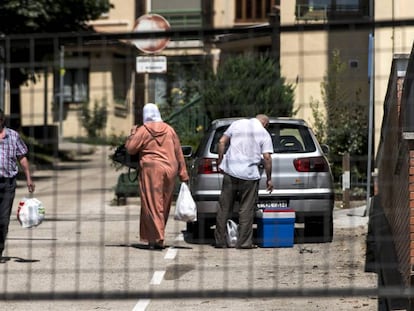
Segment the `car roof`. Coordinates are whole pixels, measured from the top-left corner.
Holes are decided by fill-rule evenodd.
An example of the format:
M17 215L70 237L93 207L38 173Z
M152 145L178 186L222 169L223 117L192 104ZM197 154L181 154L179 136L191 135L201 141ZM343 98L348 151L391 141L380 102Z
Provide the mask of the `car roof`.
M272 123L276 123L293 124L300 125L308 127L308 125L306 121L302 119L298 118L282 117L269 117L269 122ZM237 120L243 119L247 119L244 117L233 117L229 118L224 118L216 119L211 122L211 127L216 128L223 126L228 125Z

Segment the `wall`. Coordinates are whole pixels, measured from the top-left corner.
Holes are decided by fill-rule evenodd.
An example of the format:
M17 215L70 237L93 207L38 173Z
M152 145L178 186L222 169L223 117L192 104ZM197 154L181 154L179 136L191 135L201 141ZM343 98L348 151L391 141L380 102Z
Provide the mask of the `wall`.
M407 68L407 55L395 55L393 61L383 108L383 118L377 159L378 173L378 191L380 208L383 212L389 228L389 237L392 241L393 247L385 249L387 242L385 236L376 237L382 253L395 252L396 260L387 266L380 266L380 273L384 274L381 278L384 282L383 286L391 286L387 283L392 278L382 271L390 270L393 274L401 276L402 287L409 288L413 285L412 281L413 275L412 268L414 264L414 142L412 133L403 133L402 128L403 113L407 105L414 105L414 100L406 96L404 90L412 86L412 75L414 74L413 53L410 54ZM412 301L407 303L412 305Z
M229 1L216 0L214 3L213 22L213 26L216 28L226 27L230 27L234 25L235 21L235 1Z
M110 10L109 14L103 16L98 20L89 22L91 26L92 25L96 31L101 32L123 32L132 31L136 19L135 14L135 0L112 0L110 1L114 6L114 8Z
M368 69L368 31L343 30L339 31L315 30L313 31L281 32L281 66L282 74L288 83L295 85L295 108L299 110L296 116L304 119L313 124L312 111L310 105L311 101L318 101L320 109L324 107L321 89L321 84L327 73L333 50L338 49L341 56L341 60L347 67L347 72L341 77L343 91L346 96L346 100L351 102L355 100L356 89L361 91L359 97L362 102L368 103L369 98ZM297 24L321 24L327 22L326 20L310 21L296 21L295 10L296 1L289 0L281 2L281 26L287 26ZM351 60L358 60L358 68L353 68L349 66Z
M414 31L414 27L393 27L391 28L377 28L375 31L375 116L375 150L377 150L380 137L379 136L382 118L382 107L384 98L387 91L387 83L391 66L393 55L400 53L410 53ZM375 20L379 21L386 20L393 20L397 21L401 19L409 19L414 17L414 7L411 0L394 0L392 1L381 1L380 6L377 2L375 6Z

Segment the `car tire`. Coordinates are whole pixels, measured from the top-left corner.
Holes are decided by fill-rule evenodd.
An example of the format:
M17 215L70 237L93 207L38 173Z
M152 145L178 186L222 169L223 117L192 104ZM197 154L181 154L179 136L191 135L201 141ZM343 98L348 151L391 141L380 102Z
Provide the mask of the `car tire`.
M306 241L318 243L332 242L333 238L333 217L332 213L325 216L314 216L305 218L305 224L304 233Z

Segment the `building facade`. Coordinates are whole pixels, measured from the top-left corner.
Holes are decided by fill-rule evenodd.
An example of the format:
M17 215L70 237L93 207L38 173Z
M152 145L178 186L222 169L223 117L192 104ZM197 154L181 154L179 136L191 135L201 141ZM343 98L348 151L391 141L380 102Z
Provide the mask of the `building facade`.
M114 8L98 20L89 22L96 31L102 33L127 33L132 31L138 18L145 14L160 14L169 21L172 30L191 29L258 27L269 24L269 15L275 7L279 8L281 29L280 40L280 59L281 73L287 82L295 86L295 115L313 124L310 103L317 101L322 107L324 99L321 85L332 61L332 54L336 49L347 69L342 78L345 101L351 103L357 101L374 105L375 147L377 143L382 116L382 109L393 54L410 52L413 31L412 27L352 28L333 29L325 28L301 31L299 26L322 25L329 23L364 22L372 20L399 20L414 17L414 9L408 0L389 1L380 5L371 0L274 0L258 1L236 0L232 1L182 0L112 0ZM80 136L85 134L79 122L79 103L87 101L92 105L95 101L105 103L108 108L108 123L104 135L126 133L130 126L140 120L140 108L147 102L163 103L171 97L171 90L180 90L191 72L200 64L205 64L207 59L214 67L226 53L242 53L271 51L274 38L270 36L261 36L230 40L197 37L171 38L167 48L157 54L167 57L169 74L161 73L138 74L135 69L137 56L146 55L127 40L116 42L100 42L90 46L65 47L65 83L63 136ZM55 71L49 70L39 75L37 83L22 87L23 124L44 124L44 113L47 108L48 123L57 123L56 108L59 78ZM374 80L369 77L370 64L373 64ZM370 52L370 37L374 46L374 53ZM32 105L43 101L47 101L49 105ZM289 26L297 26L293 31Z

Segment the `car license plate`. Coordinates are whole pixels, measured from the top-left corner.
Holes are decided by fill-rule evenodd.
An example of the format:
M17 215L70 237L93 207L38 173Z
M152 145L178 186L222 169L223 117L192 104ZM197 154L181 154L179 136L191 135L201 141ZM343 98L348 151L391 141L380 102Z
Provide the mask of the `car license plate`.
M286 201L271 201L269 202L261 202L257 203L257 207L260 209L264 209L279 208L287 208L288 206L288 202Z

